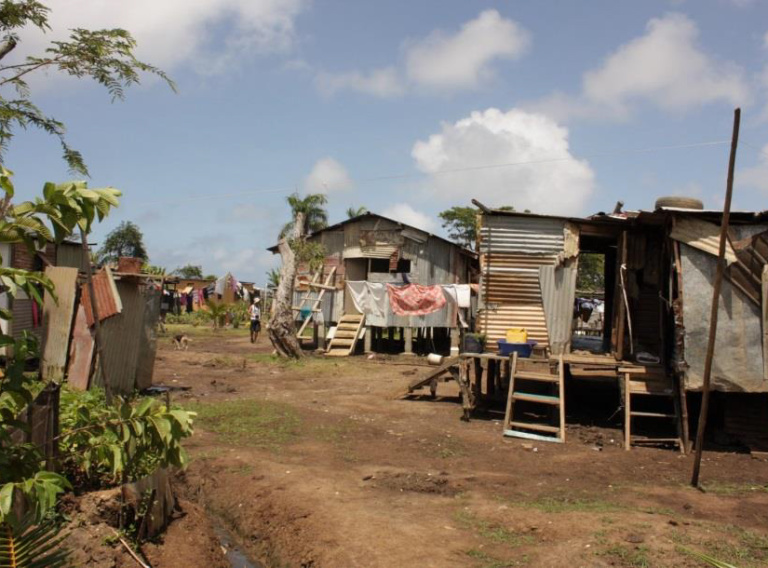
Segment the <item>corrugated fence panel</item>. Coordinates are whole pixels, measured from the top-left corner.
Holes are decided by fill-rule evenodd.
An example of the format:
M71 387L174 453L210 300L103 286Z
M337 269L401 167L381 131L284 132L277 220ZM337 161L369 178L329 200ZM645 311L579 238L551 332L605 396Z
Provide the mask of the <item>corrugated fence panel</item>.
M151 387L157 348L157 324L159 320L161 293L158 288L144 288L142 295L145 303L144 310L144 315L140 339L136 378L136 388L142 390Z
M55 286L56 300L49 293L45 297L43 308L43 320L46 331L43 352L43 359L41 367L42 377L47 380L60 382L63 378L68 356L70 333L74 318L75 301L77 288L78 268L48 266L45 270L45 274Z
M481 241L481 252L487 253L490 242L491 254L504 253L545 254L556 254L564 250L564 236L565 220L518 216L492 216L484 216L483 226L480 233Z
M140 350L140 341L144 320L145 300L138 287L134 282L118 281L116 285L123 307L122 313L104 321L101 326L103 341L103 359L100 363L100 372L98 376L98 384L103 385L107 380L115 394L130 394L134 389L135 385L137 366Z
M577 270L572 261L570 266L541 266L540 271L540 284L549 337L550 345L552 354L559 355L568 351L571 340L572 331L573 313L577 274Z

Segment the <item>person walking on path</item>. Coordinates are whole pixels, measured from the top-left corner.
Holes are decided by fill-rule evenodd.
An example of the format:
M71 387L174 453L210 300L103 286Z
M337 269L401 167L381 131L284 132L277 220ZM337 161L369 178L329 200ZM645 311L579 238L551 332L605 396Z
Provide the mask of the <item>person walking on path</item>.
M248 312L250 316L250 338L252 344L257 340L261 328L260 319L260 308L259 306L260 298L254 298L253 303L249 307Z

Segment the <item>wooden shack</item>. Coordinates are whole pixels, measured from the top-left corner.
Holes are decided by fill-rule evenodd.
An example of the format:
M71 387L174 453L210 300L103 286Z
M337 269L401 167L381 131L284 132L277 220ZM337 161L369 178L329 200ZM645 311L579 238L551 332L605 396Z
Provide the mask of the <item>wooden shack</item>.
M476 272L476 254L443 238L406 224L372 213L366 213L316 232L309 237L310 241L322 244L325 249L325 257L322 269L316 272L310 271L307 265L299 265L294 291L298 318L310 314L314 321L313 329L326 330L335 326L344 319L364 315L356 304L349 283L390 284L397 285L410 283L427 286L468 285ZM387 310L387 313L367 314L365 321L365 351L382 350L413 352L414 344L420 338L439 343L447 353L451 344L458 346L460 332L458 319L443 311L423 316L399 316ZM270 251L277 253L277 247L271 247Z

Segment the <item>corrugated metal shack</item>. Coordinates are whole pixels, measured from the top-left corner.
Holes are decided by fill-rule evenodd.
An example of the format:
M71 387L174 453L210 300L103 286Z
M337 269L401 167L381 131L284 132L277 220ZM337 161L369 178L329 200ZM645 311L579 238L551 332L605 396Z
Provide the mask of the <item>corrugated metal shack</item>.
M643 356L664 370L679 383L684 415L688 414L686 394L701 390L721 212L661 207L655 211L597 215L583 219L487 210L482 214L479 235L480 269L480 296L476 328L487 336L490 351L508 328L522 327L552 355L563 355L571 377L609 376L623 364L643 365ZM711 388L716 391L715 422L723 429L752 444L768 446L768 362L768 215L764 212L734 212L731 216L726 276L720 303L717 338ZM603 335L589 354L572 349L575 289L579 258L584 252L605 255L605 310ZM698 411L698 396L691 396L692 415Z
M309 237L309 241L321 243L325 247L326 257L317 281L324 283L333 271L330 282L333 291L326 290L320 305L324 327L337 323L343 315L359 313L346 286L347 282L360 282L402 284L406 282L425 285L469 284L476 273L476 254L447 240L406 224L372 213L366 213L318 231ZM385 328L391 334L398 328L409 334L416 328L435 330L446 340L450 332L450 341L457 346L459 332L445 327L445 317L429 315L416 318L391 314L385 314L386 326L366 326L366 350L375 349L377 340ZM294 294L294 305L300 304L303 297L316 298L320 293L311 290L309 284L316 276L308 267L299 265ZM401 347L409 352L410 346L403 343ZM273 253L277 252L277 246L268 249Z

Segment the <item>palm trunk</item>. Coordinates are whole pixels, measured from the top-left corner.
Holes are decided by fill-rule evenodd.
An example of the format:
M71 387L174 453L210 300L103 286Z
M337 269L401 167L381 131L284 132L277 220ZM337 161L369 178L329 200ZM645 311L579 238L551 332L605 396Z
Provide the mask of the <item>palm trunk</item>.
M283 357L300 358L304 355L300 343L296 335L295 322L293 311L293 291L297 267L295 254L289 245L288 238L284 236L278 244L278 249L282 262L280 281L275 294L273 311L268 325L268 335L278 354ZM303 237L304 215L297 212L294 222L294 228L291 237L294 241Z

